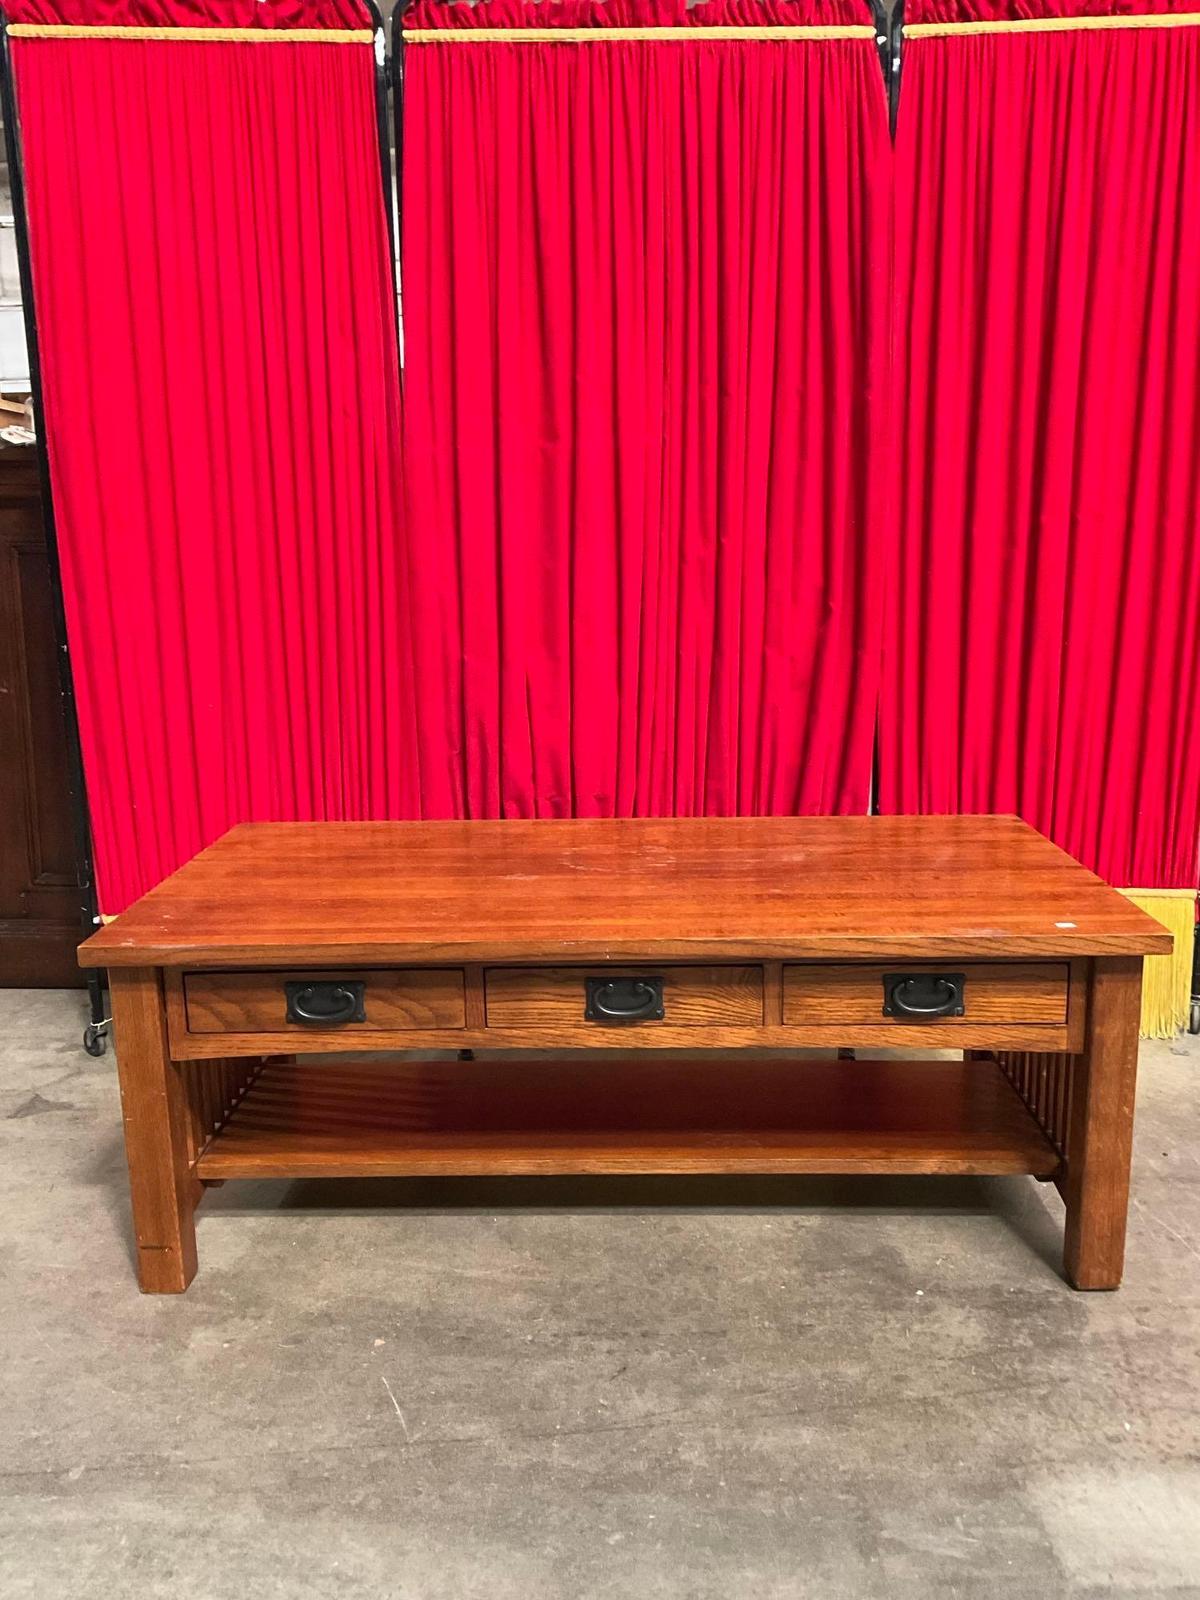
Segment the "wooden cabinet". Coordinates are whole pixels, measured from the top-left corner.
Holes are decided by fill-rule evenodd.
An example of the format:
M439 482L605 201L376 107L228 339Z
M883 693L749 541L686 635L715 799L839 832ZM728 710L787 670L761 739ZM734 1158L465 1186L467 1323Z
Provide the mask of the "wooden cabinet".
M83 979L74 955L80 936L80 907L68 773L66 734L59 685L49 560L41 513L36 459L33 450L0 447L0 987L81 986Z

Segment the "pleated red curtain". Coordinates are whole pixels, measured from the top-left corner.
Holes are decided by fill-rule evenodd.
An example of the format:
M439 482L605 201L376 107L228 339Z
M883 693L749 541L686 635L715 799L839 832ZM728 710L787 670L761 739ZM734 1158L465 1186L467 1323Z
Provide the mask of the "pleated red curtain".
M883 89L867 8L856 0L713 0L689 12L679 0L566 0L551 7L508 0L452 8L422 1L405 15L404 236L406 519L424 814L496 816L853 812L867 809L878 663L880 572L871 550L870 421L881 405L879 313L885 307L889 153ZM427 40L426 30L539 27L826 26L851 35L797 39L595 39L583 43Z
M1200 719L1200 589L1197 577L1200 476L1200 26L920 36L923 24L1083 13L1170 12L1168 4L1009 4L1007 0L914 0L909 9L896 153L895 416L898 543L889 595L880 728L880 804L886 812L1018 812L1117 885L1194 888L1200 827L1200 765L1186 746Z
M398 540L399 381L389 243L376 128L370 17L357 0L239 0L215 5L159 0L70 7L55 0L13 0L11 46L24 155L32 262L55 507L102 909L114 913L238 820L401 816L416 809L401 630L403 572ZM28 23L253 27L255 42L20 36ZM260 41L261 31L300 26L355 31L346 42Z

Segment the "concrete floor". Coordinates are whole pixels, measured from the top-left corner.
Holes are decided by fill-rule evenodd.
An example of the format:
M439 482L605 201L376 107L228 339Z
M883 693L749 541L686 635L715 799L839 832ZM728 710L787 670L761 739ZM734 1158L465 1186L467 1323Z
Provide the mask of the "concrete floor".
M864 1600L1200 1595L1200 1040L1145 1048L1128 1277L1119 1295L1075 1295L1056 1276L1062 1210L1053 1192L1028 1180L814 1180L228 1185L205 1200L200 1227L201 1273L185 1298L142 1298L134 1288L113 1058L93 1061L80 1051L81 996L0 992L0 1361L0 1592L6 1600L237 1600L335 1596L355 1600L534 1600L563 1597Z

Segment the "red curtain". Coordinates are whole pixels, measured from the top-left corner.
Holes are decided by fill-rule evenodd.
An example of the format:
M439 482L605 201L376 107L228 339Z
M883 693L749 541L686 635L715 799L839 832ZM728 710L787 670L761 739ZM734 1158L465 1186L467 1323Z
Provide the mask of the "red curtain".
M181 29L252 29L259 31L305 28L369 30L374 26L369 6L362 0L7 0L3 9L9 23L103 27L167 27Z
M362 43L242 43L16 38L11 43L24 152L30 237L54 497L102 909L114 913L238 820L407 815L416 807L400 621L405 608L398 537L399 383L393 295L368 31ZM244 0L228 8L143 0L65 15L38 0L10 10L13 21L371 27L365 10L350 0Z
M911 38L905 45L897 151L895 311L898 547L890 593L880 725L880 800L884 811L1016 811L1118 885L1194 887L1200 826L1200 763L1185 748L1200 719L1197 535L1200 519L1200 27ZM1082 7L925 0L908 11L911 23L1081 11ZM1162 5L1090 6L1087 11L1171 9Z
M1177 0L909 0L905 12L905 25L936 23L1002 22L1051 18L1162 14L1182 10Z
M862 812L868 800L878 661L879 573L870 548L870 420L880 405L878 316L885 303L889 148L882 83L866 6L852 0L685 5L638 0L541 5L498 0L474 7L417 4L406 28L727 24L857 24L863 37L785 42L723 40L409 44L404 59L404 250L406 487L422 806L428 816Z

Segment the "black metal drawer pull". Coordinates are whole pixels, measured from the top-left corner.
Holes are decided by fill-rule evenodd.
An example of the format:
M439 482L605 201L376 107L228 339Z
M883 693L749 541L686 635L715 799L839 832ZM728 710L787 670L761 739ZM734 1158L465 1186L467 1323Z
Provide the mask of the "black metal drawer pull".
M365 1021L365 981L358 980L309 982L287 981L284 986L287 1002L286 1022L315 1027L328 1027L348 1023Z
M959 1017L965 1014L965 977L964 973L923 972L919 973L885 973L882 980L884 992L883 1015L909 1021L930 1021L947 1017Z
M664 995L664 981L662 977L622 977L616 978L588 977L586 981L585 1020L608 1025L625 1025L645 1021L663 1020L665 1014Z

